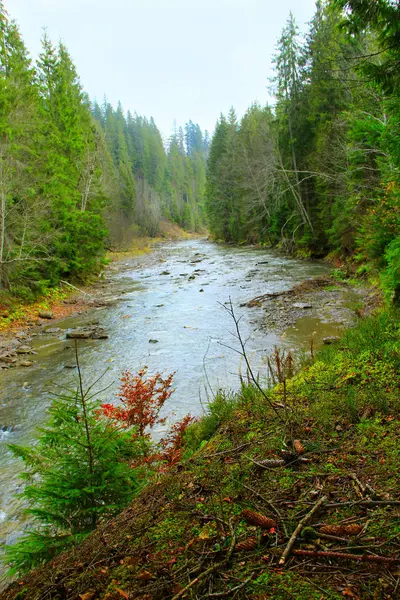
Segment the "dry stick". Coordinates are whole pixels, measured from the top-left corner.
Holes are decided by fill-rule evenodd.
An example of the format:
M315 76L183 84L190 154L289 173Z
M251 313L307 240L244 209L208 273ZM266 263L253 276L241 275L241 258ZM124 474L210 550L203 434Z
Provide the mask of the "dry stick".
M206 597L213 598L222 598L227 596L234 592L238 591L247 585L252 579L254 575L254 571L244 582L239 585L224 592L211 593Z
M379 556L367 555L359 555L349 554L341 552L326 551L306 550L298 549L293 551L293 555L299 556L319 558L335 558L340 559L360 561L381 563L385 564L392 565L400 563L400 558L392 558Z
M364 486L357 477L355 473L349 473L349 476L355 484L355 487L356 491L361 498L364 498L365 494L365 488Z
M60 283L62 283L80 292L81 293L90 297L93 297L93 295L86 292L80 289L66 281L62 280L60 280Z
M326 504L326 508L333 508L345 506L364 506L368 507L383 506L400 506L400 501L391 500L385 501L361 500L359 501L350 501L338 503L334 503Z
M254 445L254 442L247 442L233 448L227 450L221 451L211 454L205 455L201 455L201 454L195 457L190 458L189 461L194 459L195 458L200 459L204 459L213 458L217 456L228 454L235 454L235 453L252 444Z
M267 504L269 505L271 509L275 512L284 531L286 537L288 537L288 533L286 527L286 526L281 513L271 501L254 489L247 485L242 483L242 486L250 491L261 499Z
M220 303L223 308L228 312L232 318L234 322L236 331L236 336L239 342L241 348L241 352L231 347L229 348L237 352L244 358L248 372L253 383L262 395L264 399L270 407L281 422L286 425L285 419L283 419L281 415L259 384L257 379L254 374L248 358L246 350L245 345L242 338L239 326L239 319L237 319L234 311L232 301L229 297L229 308L223 304Z
M357 477L355 473L350 473L349 476L357 485L361 491L362 497L366 497L365 496L367 492L370 494L372 500L377 500L381 499L381 498L374 488L369 484L367 482L364 486L361 482Z
M301 520L298 524L289 541L280 559L279 564L285 564L286 560L290 554L295 543L297 537L300 533L306 524L310 521L313 516L326 501L327 497L323 495L318 501L311 510Z
M201 580L205 577L221 567L228 563L231 557L235 547L236 543L236 537L233 530L232 526L230 521L229 525L231 530L232 538L226 559L215 564L210 567L194 579L184 588L174 596L173 596L172 600L177 600L182 597L195 585Z
M318 532L317 534L317 538L324 539L322 540L341 542L348 543L349 540L346 538L344 538L337 536L327 534L323 534Z

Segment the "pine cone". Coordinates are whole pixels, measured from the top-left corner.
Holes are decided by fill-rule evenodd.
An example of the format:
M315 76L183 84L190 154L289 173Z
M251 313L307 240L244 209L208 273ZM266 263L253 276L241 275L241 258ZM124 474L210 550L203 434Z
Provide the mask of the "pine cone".
M293 441L293 446L297 454L301 455L305 453L305 449L301 441L296 439L296 440Z
M244 509L240 515L245 519L247 523L258 526L265 529L270 529L276 526L276 522L269 518L261 514L248 509Z
M250 537L243 541L238 543L235 547L235 550L240 551L249 551L253 550L258 547L258 542L257 538L253 537Z
M324 526L319 529L320 533L328 535L343 536L356 536L362 531L363 527L361 525L353 524L348 525L330 525Z

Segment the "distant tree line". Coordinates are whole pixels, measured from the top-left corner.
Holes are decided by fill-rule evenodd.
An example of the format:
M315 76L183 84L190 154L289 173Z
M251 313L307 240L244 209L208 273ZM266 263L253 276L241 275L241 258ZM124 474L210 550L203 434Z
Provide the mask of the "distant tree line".
M206 206L209 228L214 238L233 243L255 242L276 245L287 251L305 255L322 256L330 253L341 258L349 258L358 265L359 272L380 270L388 295L400 296L400 11L399 1L383 0L317 1L315 14L305 37L301 37L292 14L289 18L278 42L274 60L275 73L271 85L275 100L274 108L252 105L239 123L233 109L218 120L209 155L206 191Z
M42 50L36 64L32 63L15 22L11 22L0 0L0 292L30 298L56 286L61 279L83 280L101 268L105 247L129 246L133 234L157 235L161 219L171 220L190 230L198 230L203 226L206 158L209 142L198 126L190 122L176 132L165 146L153 120L124 113L120 105L115 109L106 101L102 107L90 102L81 85L74 65L64 44L53 45L45 33L42 42Z

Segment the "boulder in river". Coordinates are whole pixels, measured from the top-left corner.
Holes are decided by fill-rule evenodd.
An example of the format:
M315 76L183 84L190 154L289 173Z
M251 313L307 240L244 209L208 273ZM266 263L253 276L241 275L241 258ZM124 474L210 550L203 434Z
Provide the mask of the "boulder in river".
M19 363L20 366L25 367L29 367L33 366L34 363L31 361L23 361Z
M307 303L302 303L298 302L293 304L292 307L296 309L311 309L312 307L312 305Z
M45 311L40 311L38 314L39 318L43 319L50 320L54 318L54 315L52 311L48 311L44 310Z
M155 344L159 342L158 340L154 339L149 339L149 343Z
M90 339L91 335L91 331L89 330L71 330L66 333L66 338L69 339Z
M66 334L66 339L108 339L108 334L104 329L100 327L95 326L93 327L76 329L68 331Z
M30 346L24 345L20 345L16 350L17 354L32 354L33 352L32 348Z

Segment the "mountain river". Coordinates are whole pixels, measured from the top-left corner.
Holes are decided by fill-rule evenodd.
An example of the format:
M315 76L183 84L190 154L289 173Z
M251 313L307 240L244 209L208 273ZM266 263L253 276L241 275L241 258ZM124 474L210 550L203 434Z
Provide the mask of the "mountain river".
M161 244L150 254L124 260L106 271L108 290L116 299L111 306L91 309L88 313L56 323L59 331L37 335L29 343L37 353L33 356L34 366L0 370L0 543L12 543L25 526L21 501L15 495L22 487L18 477L22 464L9 453L6 443L30 444L34 438L35 428L44 423L52 392L75 381L76 370L67 367L74 366L73 345L65 336L65 330L97 321L107 331L109 338L104 340L84 340L79 342L80 359L85 381L88 385L105 372L98 389L113 385L101 395L102 401L114 401L121 369L135 370L147 364L150 373L158 370L165 374L175 371L174 391L165 410L170 422L190 413L200 415L212 394L220 387L234 389L238 387L240 370L244 370L241 357L226 346L237 347L237 340L233 337L234 323L224 307L231 297L237 316L241 316L240 326L243 338L248 339L247 346L249 357L261 377L266 376L263 358L277 344L282 343L279 332L262 330L259 326L262 308L241 308L240 304L261 294L285 290L304 280L327 273L330 269L321 262L302 261L284 257L270 250L221 246L202 239L192 239ZM311 327L319 336L336 334L341 323L328 323L310 317L310 322L287 332L283 344L298 348L308 343ZM154 435L159 437L162 431L155 431Z

